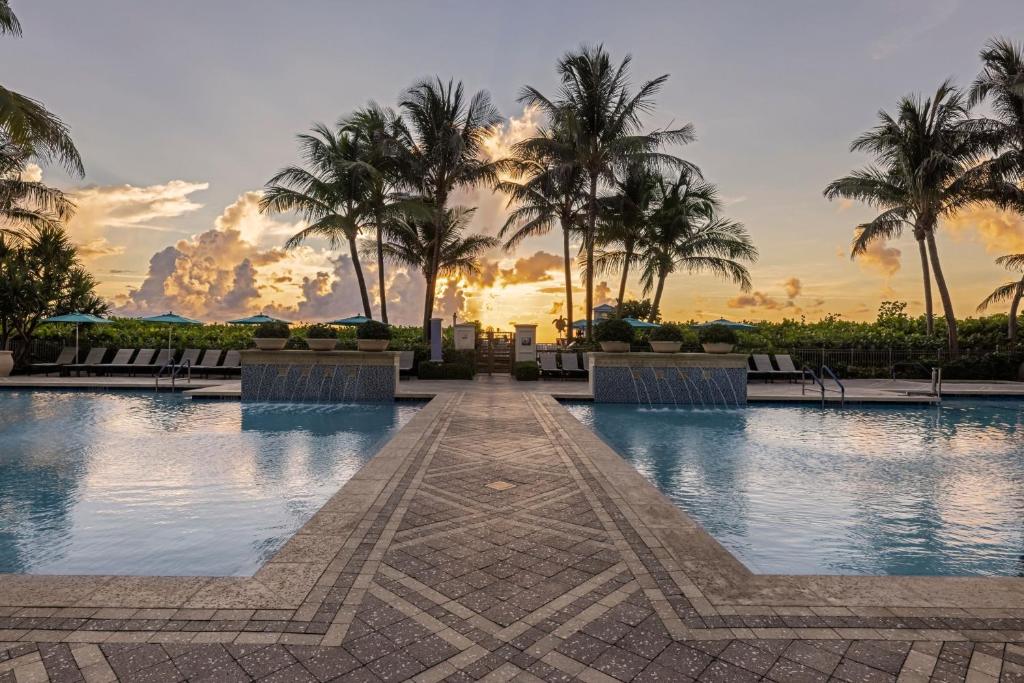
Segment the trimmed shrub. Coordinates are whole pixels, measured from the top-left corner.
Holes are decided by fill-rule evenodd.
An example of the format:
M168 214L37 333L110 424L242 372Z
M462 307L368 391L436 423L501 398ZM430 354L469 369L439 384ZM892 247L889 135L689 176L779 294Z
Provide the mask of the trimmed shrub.
M253 335L254 338L277 339L288 339L291 335L290 328L286 323L278 322L267 322L259 325L256 329Z
M437 362L425 361L418 364L417 375L421 379L458 380L469 380L473 379L475 372L473 366L460 363Z
M326 339L337 338L337 331L331 326L324 324L314 324L306 329L305 334L305 338L316 339Z
M516 362L513 371L514 377L519 381L535 381L539 379L540 374L540 370L536 362L532 361Z
M667 323L658 328L652 329L647 338L651 341L680 342L684 342L684 335L681 329L675 324Z
M633 343L635 335L635 330L629 323L621 319L614 318L608 320L602 321L597 325L594 333L594 337L597 342L620 342Z
M357 339L372 340L391 340L391 331L389 326L381 322L371 320L362 324L357 327L356 335Z
M701 328L698 334L701 344L709 343L737 344L737 334L730 328L723 325L712 325Z

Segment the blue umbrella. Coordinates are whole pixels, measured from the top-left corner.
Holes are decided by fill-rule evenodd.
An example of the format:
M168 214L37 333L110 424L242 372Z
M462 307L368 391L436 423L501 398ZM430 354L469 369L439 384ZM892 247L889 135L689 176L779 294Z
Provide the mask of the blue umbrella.
M114 322L112 321L92 314L77 312L72 313L55 316L42 320L41 323L71 323L75 324L76 338L76 347L75 362L79 361L79 324L106 324Z
M632 327L638 329L651 329L660 327L660 324L643 321L631 317L627 317L622 319L627 322ZM586 325L586 320L578 320L573 323L573 329L585 329ZM594 323L595 326L604 321L595 320Z
M328 321L326 324L353 326L361 325L372 320L372 319L362 315L356 315L350 317Z
M718 325L733 329L755 329L755 326L750 324L732 321L720 317L719 319L702 323L696 324L693 327L702 328Z
M279 323L290 324L290 321L274 318L263 313L244 318L227 321L230 324L251 325L255 325L267 323Z
M195 320L169 312L161 315L140 318L141 322L168 324L168 350L171 350L171 326L176 325L202 325L201 321Z

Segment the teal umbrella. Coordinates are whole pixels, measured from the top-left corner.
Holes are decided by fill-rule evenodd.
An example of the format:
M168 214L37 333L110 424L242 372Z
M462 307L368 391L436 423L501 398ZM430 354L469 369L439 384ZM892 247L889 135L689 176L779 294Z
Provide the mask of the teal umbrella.
M745 323L732 321L722 318L694 325L694 327L701 328L718 325L733 329L755 329L756 326Z
M372 319L362 315L358 315L330 321L329 320L326 324L353 326L361 325L372 320Z
M72 313L55 316L42 320L41 323L71 323L75 324L76 340L76 347L75 362L79 362L79 324L106 324L114 322L112 321L92 314L77 312Z
M171 350L171 330L174 325L202 325L201 321L195 320L169 312L161 315L140 318L142 322L168 324L168 350Z
M244 318L226 321L230 324L249 325L257 325L267 323L279 323L290 324L290 321L274 318L263 313Z
M643 321L631 317L627 317L622 319L627 322L632 327L638 329L651 329L660 327L660 324ZM578 320L573 323L573 329L584 329L586 326L586 320ZM598 321L594 321L595 326L604 321Z

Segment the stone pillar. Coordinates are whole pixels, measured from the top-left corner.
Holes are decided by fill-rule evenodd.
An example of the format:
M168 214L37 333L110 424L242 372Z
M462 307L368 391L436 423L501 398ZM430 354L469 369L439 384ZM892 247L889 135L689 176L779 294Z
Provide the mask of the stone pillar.
M458 350L474 350L476 343L476 325L466 323L454 324L454 347Z
M431 318L430 323L430 338L431 356L430 360L433 362L440 362L443 360L442 343L442 319L438 318Z
M536 345L536 336L537 324L516 324L515 329L514 354L513 363L526 362L536 362L537 358Z

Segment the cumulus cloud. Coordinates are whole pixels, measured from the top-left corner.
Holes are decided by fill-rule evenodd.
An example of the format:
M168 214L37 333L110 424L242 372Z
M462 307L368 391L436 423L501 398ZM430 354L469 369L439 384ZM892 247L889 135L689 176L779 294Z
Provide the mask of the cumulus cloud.
M769 310L776 310L794 306L793 302L789 301L782 301L760 291L755 291L751 293L739 295L727 301L727 306L734 309L751 308L759 308Z
M501 269L502 281L507 284L514 284L547 281L553 279L549 271L563 269L563 258L557 255L542 251L537 251L533 255L517 259L511 269Z
M1024 252L1024 218L1021 214L992 207L983 206L965 210L946 223L946 226L955 239L972 239L981 243L989 253L1000 254Z
M884 240L876 240L869 245L865 252L856 256L856 260L863 269L870 270L881 274L888 278L894 276L901 268L901 249L894 247L890 247Z
M800 295L802 291L802 283L800 279L796 277L790 277L783 282L782 284L789 299L793 299Z
M42 180L43 176L42 168L37 164L31 162L26 164L19 175L20 180L24 182L39 182Z
M86 242L76 244L77 252L83 259L88 260L106 256L110 256L122 254L126 251L125 246L113 245L104 238L97 238Z

